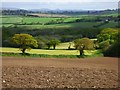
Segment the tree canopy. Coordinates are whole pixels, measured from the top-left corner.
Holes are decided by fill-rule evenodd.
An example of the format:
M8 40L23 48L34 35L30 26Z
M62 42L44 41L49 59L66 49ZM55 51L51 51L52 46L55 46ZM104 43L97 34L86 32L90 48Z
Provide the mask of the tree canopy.
M116 29L109 28L102 30L99 35L97 35L98 42L101 42L107 40L112 40L116 41L118 38L119 31Z
M99 44L99 48L103 50L103 54L106 56L119 56L119 54L116 54L120 52L120 47L119 49L120 43L119 44L120 40L119 37L120 39L120 31L118 29L108 28L101 31L101 32L97 37Z
M51 40L46 43L46 44L48 47L49 50L52 45L54 50L56 48L56 44L57 46L60 42L60 40L54 39Z
M19 45L20 50L21 48L22 53L25 53L26 48L27 49L31 49L33 47L38 47L37 41L32 35L26 34L15 34L12 38L12 42L15 44Z
M82 51L87 50L94 49L94 45L93 41L88 38L83 38L81 39L77 39L74 41L74 45L76 49L80 51L80 55L83 55L85 53Z

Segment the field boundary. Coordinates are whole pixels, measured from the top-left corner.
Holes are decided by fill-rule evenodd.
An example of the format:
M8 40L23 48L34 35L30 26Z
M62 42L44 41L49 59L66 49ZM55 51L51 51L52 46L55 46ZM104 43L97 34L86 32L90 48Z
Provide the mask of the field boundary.
M42 58L81 58L94 57L103 57L103 55L101 54L96 55L98 54L95 55L82 55L84 56L76 55L55 55L41 54L33 54L25 53L27 54L18 53L14 53L2 52L2 54L0 54L0 56L4 56L13 57L32 57L30 58L34 57L33 58L37 57Z

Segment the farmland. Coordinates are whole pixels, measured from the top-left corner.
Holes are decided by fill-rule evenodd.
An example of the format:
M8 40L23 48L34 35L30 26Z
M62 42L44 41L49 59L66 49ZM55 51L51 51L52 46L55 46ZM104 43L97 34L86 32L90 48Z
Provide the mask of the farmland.
M72 26L70 27L74 26L80 28L84 28L81 26L87 25L85 24L89 25L85 28L89 27L87 28L94 26L92 25L96 25L102 22L99 22L95 23L97 22L92 20L97 20L97 18L104 18L107 16L85 16L87 15L83 16L84 15L77 17L60 17L62 18L56 17L57 18L53 17L35 17L19 16L4 16L0 17L1 19L2 17L2 20L3 26L18 25L19 28L22 24L22 26L26 25L24 26L29 25L27 26L31 25L29 26L34 27L37 25L38 25L37 28L39 25L39 28L46 27L44 26L49 25L50 27L54 26L52 27L55 28L53 27L57 25L55 24L58 24L58 26L70 26L68 27ZM117 22L111 21L110 22L106 24L108 24L107 28L108 27L110 26L109 23L113 23L115 25L111 26L114 27L117 26ZM83 19L87 20L85 21L80 22L79 20L81 20ZM113 15L113 17L117 17L115 16ZM90 21L91 19L92 21L92 22ZM53 25L54 23L55 25ZM51 24L48 24L49 23Z
M112 14L106 15L108 14L98 15L89 15L71 16L67 17L67 15L60 17L53 17L49 15L45 14L44 18L43 16L42 18L41 15L37 15L40 17L29 16L15 15L16 16L8 15L4 15L0 17L1 18L2 18L3 36L3 46L6 47L12 46L12 48L3 48L3 52L15 52L19 53L21 52L17 50L19 49L14 48L10 41L9 40L14 34L19 33L27 33L32 35L36 38L40 45L44 44L48 41L52 39L59 39L62 43L55 48L58 50L45 50L46 48L46 46L38 47L41 49L36 49L29 51L27 52L29 53L34 54L38 54L57 55L79 55L79 52L76 50L67 50L70 43L69 43L78 38L87 37L91 39L96 38L100 31L106 28L117 28L118 24L116 20L115 22L117 16ZM105 20L110 18L111 17L112 17L111 20L110 19L107 23ZM74 49L73 45L72 44L71 49ZM88 53L89 51L84 51L87 53L86 56ZM95 52L97 51L92 51Z
M26 16L14 15L16 16L8 15L4 15L1 17L0 18L2 18L2 24L3 32L4 36L3 39L5 38L12 37L14 34L19 33L27 33L33 35L33 36L38 38L38 37L46 40L49 35L50 38L54 38L59 39L63 42L67 42L72 41L77 38L86 37L92 38L96 38L97 34L99 34L101 30L105 29L106 28L118 28L117 16L111 14L109 15L82 15L75 17L77 16L65 17L42 17ZM107 22L104 20L109 20L107 19L112 19ZM65 39L66 38L68 39Z
M79 52L76 50L51 50L37 49L34 49L30 50L29 52L29 50L25 53L34 54L41 54L54 55L79 55ZM21 53L21 51L17 48L2 48L2 52L10 53L14 52L15 53ZM85 53L85 55L93 55L99 52L100 51L94 50L86 50ZM102 55L102 54L101 53L101 55Z
M18 6L21 6L21 9L13 8L9 9L3 8L2 12L2 16L0 16L0 19L2 19L2 23L0 26L2 29L2 44L0 48L0 53L1 51L0 57L2 57L2 84L3 88L32 88L64 88L62 89L75 88L118 88L118 62L119 56L118 52L120 45L118 38L120 36L119 31L120 28L118 24L119 18L118 13L118 9L96 10L79 10L72 8L74 10L60 10L56 8L55 10L48 9L46 8L48 4L44 6L45 2L40 5L39 3L40 8L45 7L39 10L37 9L32 9L35 3L29 4L27 2L22 5L22 3L19 3ZM28 9L23 9L24 5L30 7L32 7ZM79 7L79 3L75 6ZM96 2L94 7L97 7ZM94 3L90 3L90 5L94 4ZM66 5L71 7L71 5ZM37 5L34 6L37 7Z
M3 83L2 82L3 88L39 88L73 88L117 88L118 86L118 59L116 58L103 57L95 58L74 59L69 59L65 58L61 59L49 58L31 58L7 57L3 57L3 61L2 65L3 65L2 69L3 79L2 77Z
M71 58L74 57L72 58L79 56L79 51L74 49L74 43L73 42L66 42L68 43L63 43L59 44L56 48L56 50L53 50L52 46L51 49L52 50L40 49L34 49L28 50L25 52L32 55L32 54L36 55L35 54L37 55L34 57L39 57L39 55L51 55L49 56L54 57L54 55L59 55L57 56L62 55L63 57L63 59L65 55L69 57L67 58ZM3 52L3 55L7 56L7 53L15 53L17 54L12 56L18 56L16 55L21 53L21 52L19 48L14 48L6 47L2 47L4 48L0 48L1 52ZM86 56L90 57L94 56L92 57L98 57L96 56L102 57L103 55L100 50L86 50L84 51ZM74 50L69 50L68 47L70 43L71 43L71 49L72 49Z

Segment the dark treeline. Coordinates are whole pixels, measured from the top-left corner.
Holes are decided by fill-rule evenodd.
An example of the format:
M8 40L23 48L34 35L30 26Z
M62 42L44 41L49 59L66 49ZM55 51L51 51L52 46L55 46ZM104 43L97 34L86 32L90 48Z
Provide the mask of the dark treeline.
M2 15L25 15L29 13L34 13L31 11L19 9L17 10L12 10L8 9L6 10L2 10Z
M29 34L37 38L38 41L42 42L46 42L51 39L57 39L61 41L62 42L67 42L72 41L78 38L86 37L91 38L96 38L96 36L100 33L101 29L95 28L89 28L91 29L87 28L88 29L84 28L86 29L82 28L84 29L74 28L76 27L72 28L56 28L52 29L54 28L42 29L31 29L20 27L3 27L2 30L2 36L3 34L2 43L3 47L8 47L13 45L10 43L10 39L14 34L25 33Z

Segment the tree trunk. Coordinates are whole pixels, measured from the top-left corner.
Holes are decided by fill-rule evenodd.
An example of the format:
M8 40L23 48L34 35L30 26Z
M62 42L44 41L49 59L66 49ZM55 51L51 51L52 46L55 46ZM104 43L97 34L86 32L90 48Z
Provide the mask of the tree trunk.
M26 51L25 47L23 50L22 48L22 53L25 54L25 49Z
M48 46L48 49L50 49L50 46Z
M56 45L53 45L53 49L57 48L56 47Z
M79 50L80 54L81 57L84 53L83 50Z
M84 50L85 46L84 46L78 51L80 51L80 55L81 57L84 53Z
M48 43L47 46L48 48L46 49L50 49L50 45Z

